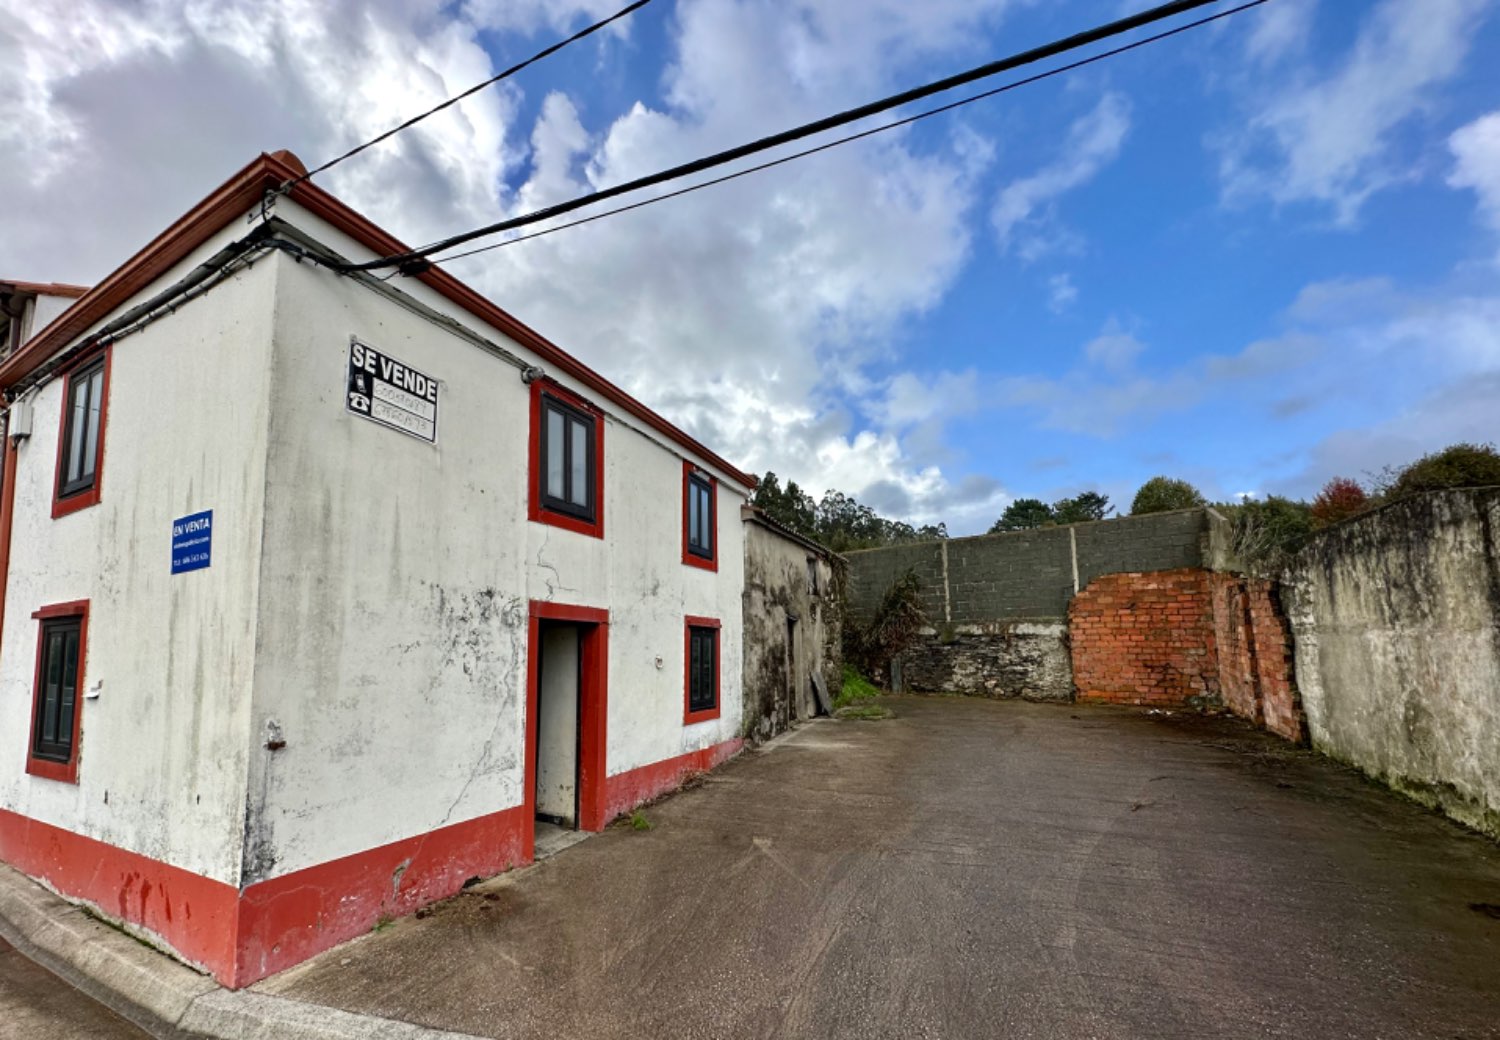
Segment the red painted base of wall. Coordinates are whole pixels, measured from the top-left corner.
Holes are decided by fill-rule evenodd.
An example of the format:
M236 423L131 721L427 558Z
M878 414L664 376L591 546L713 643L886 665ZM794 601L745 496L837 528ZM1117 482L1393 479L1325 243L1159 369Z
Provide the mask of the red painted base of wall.
M532 862L535 831L525 805L516 807L313 866L238 889L148 857L0 809L0 859L68 897L93 904L114 917L145 929L185 960L209 972L225 987L242 988L368 931L382 919L402 916L458 892L469 878L490 876ZM681 784L689 775L714 768L737 753L744 743L737 739L607 778L605 822Z
M212 972L225 985L231 984L240 892L236 887L0 808L0 859L66 896L91 903L108 914L141 927L156 935L188 962Z
M608 778L606 784L606 822L611 819L679 786L692 774L709 771L736 755L743 747L745 741L737 738L694 752L627 771Z
M310 867L249 886L241 893L234 965L230 981L216 969L214 973L221 983L238 989L366 932L382 919L404 916L429 903L453 895L471 878L490 876L532 861L533 832L522 806L516 807Z

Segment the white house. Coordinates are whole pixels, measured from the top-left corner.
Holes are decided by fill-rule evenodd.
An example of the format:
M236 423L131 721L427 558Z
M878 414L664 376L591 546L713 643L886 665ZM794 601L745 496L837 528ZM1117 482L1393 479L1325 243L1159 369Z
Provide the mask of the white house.
M243 986L483 877L532 860L538 818L590 830L740 748L743 534L739 513L754 480L439 268L384 282L336 267L402 251L403 245L310 182L265 200L304 168L288 152L259 157L0 362L6 425L0 535L0 860L105 913L232 986Z

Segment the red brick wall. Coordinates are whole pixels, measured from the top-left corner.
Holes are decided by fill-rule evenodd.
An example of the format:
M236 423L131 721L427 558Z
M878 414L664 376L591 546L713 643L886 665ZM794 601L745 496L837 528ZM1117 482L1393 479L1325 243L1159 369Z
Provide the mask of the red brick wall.
M1079 701L1183 708L1191 699L1217 699L1219 682L1208 572L1194 568L1158 572L1113 574L1096 579L1074 597L1068 609L1075 685Z
M1075 688L1080 701L1181 708L1219 701L1232 712L1297 743L1304 739L1303 715L1292 675L1291 637L1271 581L1193 569L1158 572L1113 574L1097 579L1073 598L1069 611Z

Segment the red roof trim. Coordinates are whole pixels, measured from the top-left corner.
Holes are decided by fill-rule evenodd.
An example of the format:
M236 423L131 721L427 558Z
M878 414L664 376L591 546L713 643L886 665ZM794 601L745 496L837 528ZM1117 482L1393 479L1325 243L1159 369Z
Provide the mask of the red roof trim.
M89 287L63 283L37 283L4 279L0 279L0 291L77 298L87 294Z
M288 151L262 154L92 289L0 365L0 391L6 390L146 286L221 229L250 210L263 194L305 172L301 163ZM608 380L447 272L435 267L414 277L532 352L558 372L563 372L747 488L755 488L756 478L735 467ZM289 198L379 255L407 252L409 247L327 192L307 181L289 190Z

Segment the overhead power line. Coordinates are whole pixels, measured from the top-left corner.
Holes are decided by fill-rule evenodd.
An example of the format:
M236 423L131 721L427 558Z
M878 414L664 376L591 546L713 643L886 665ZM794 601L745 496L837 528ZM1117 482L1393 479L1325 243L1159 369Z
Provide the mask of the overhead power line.
M1262 5L1269 0L1248 0L1240 5L1045 71L891 122L683 188L547 228L441 258L442 262L462 259L551 234L689 194L906 125L1131 51Z
M1218 0L1173 0L1155 7L916 88L652 174L550 206L531 213L480 227L409 251L360 264L345 265L344 270L373 270L391 266L421 270L430 254L485 237L557 217L598 202L714 168L760 152L857 121L945 91L1065 53L1206 6Z
M527 59L411 118L397 126L363 143L280 186L274 194L283 194L296 186L433 115L440 112L545 58L627 16L648 4L652 0L636 0L614 14L583 29L569 37L555 43Z

